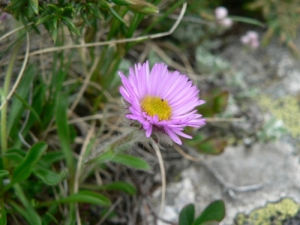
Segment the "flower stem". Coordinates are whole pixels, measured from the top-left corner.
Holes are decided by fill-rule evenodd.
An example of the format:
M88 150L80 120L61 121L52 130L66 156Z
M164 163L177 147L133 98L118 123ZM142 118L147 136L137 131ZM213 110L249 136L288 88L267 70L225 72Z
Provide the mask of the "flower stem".
M162 214L164 210L165 203L166 185L166 173L165 171L163 159L159 148L155 141L152 141L151 144L153 147L155 151L158 158L158 160L161 172L162 191L161 194L161 201L160 214Z

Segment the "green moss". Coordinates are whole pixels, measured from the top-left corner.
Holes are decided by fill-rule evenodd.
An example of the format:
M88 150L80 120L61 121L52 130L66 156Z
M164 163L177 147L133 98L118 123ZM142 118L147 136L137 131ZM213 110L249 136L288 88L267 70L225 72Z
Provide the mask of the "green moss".
M236 216L235 221L235 225L282 225L284 220L295 216L300 209L300 206L290 198L286 198L274 203L269 203L264 207L253 210L249 215L246 215L241 213Z

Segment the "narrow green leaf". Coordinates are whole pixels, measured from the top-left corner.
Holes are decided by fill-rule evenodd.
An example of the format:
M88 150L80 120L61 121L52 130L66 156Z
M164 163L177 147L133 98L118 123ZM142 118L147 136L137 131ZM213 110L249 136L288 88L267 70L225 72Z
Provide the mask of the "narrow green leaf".
M19 166L17 166L13 172L11 183L6 187L8 188L12 186L16 183L22 182L23 181L29 177L32 171L32 170L38 161L41 157L44 152L47 148L47 144L43 142L38 142L40 143L37 143L30 148L24 160L23 160Z
M12 202L10 202L10 204L14 210L23 216L27 221L31 225L42 225L41 220L38 216L36 212L30 207L25 209L17 204Z
M199 217L197 217L193 224L194 225L200 225L205 223L206 222L216 221L221 222L225 216L225 205L223 201L222 200L218 200L211 203L211 204L206 207Z
M24 108L24 104L17 99L16 100L16 96L15 95L12 99L12 104L10 108L10 111L8 119L8 132L10 136L10 137L15 138L17 135L20 129L19 125L20 119L24 111L23 108ZM23 99L26 99L30 90L30 85L35 75L35 70L33 65L29 65L26 69L24 73L24 77L26 77L26 79L22 79L16 91Z
M41 158L40 163L40 164L47 168L51 166L52 164L56 162L64 159L64 153L61 151L55 151L47 153Z
M219 93L214 96L213 103L213 109L215 113L222 113L226 109L228 102L229 92L227 91L220 91Z
M47 209L47 213L46 211L42 217L42 223L43 225L58 224L56 225L62 224L60 223L59 223L57 219L59 219L60 221L61 222L61 221L60 219L55 217L54 215L57 215L59 205L55 204L54 205L50 205Z
M81 191L79 192L71 195L65 198L60 199L55 201L55 203L86 203L98 205L107 206L111 205L111 201L106 197L100 194L94 192L88 191Z
M91 11L93 15L101 19L104 19L101 13L101 12L97 6L98 5L94 5L90 4L93 5L88 7L90 11Z
M5 207L3 206L1 207L0 208L0 225L7 225L6 212Z
M39 123L43 123L42 122L39 116L35 110L28 104L26 100L21 97L16 91L14 94L17 98L19 100L23 103L26 108L30 110L30 111L33 115L38 121Z
M132 185L128 183L124 182L115 182L108 184L99 186L100 189L109 190L123 191L131 195L135 195L136 193L136 188Z
M5 152L4 157L8 159L9 161L12 161L18 164L20 164L23 160L25 158L26 154L25 152L19 149L9 149L9 150ZM12 162L10 162L11 165Z
M35 210L32 205L29 201L25 195L25 194L19 184L17 184L13 186L15 193L17 199L23 204L24 208L11 201L10 200L9 205L12 205L15 210L21 214L28 222L31 225L40 225L42 224L41 219L38 214Z
M149 170L150 168L146 161L142 160L144 159L139 158L126 154L116 154L111 160L111 161L126 165L127 166L132 167L138 169Z
M4 177L5 176L9 175L9 172L6 170L0 170L0 178Z
M149 165L142 159L126 154L119 153L115 153L111 150L109 150L101 155L87 162L88 164L98 162L98 163L110 161L122 164L127 166L132 167L137 169L148 170L150 169Z
M72 20L67 17L61 17L62 22L67 26L70 31L78 35L80 35L80 32L79 31L75 26Z
M126 0L112 0L112 2L118 5L127 5L134 4L134 2L132 2L129 0L130 1Z
M267 25L262 22L258 20L246 17L234 16L229 16L229 18L230 18L234 21L241 22L245 23L259 26L265 28L266 26Z
M52 24L53 28L56 29L57 29L58 23L58 18L56 15L53 19Z
M73 154L72 151L70 141L69 128L67 120L67 109L68 105L67 100L67 96L63 94L60 95L62 96L57 96L56 109L55 115L56 117L56 122L58 133L59 138L62 148L62 152L63 150L66 159L68 168L71 174L73 174L74 168Z
M9 52L18 42L19 44L19 41L23 38L24 38L26 33L24 31L24 33L19 35L19 37L18 37L8 45L7 44L6 49L1 51L0 54L0 58L2 58L2 56L7 54L7 52Z
M47 8L51 9L52 11L56 11L58 9L57 4L47 4Z
M113 151L109 150L110 151L107 151L93 159L90 160L86 163L89 164L99 162L101 163L102 162L110 161L114 155L115 153Z
M46 92L47 94L48 87L44 84L42 84L38 86L35 86L32 101L31 107L33 108L40 117L42 122L41 126L42 128L45 122L44 118L41 118L42 115L43 116L46 114L42 114L42 111L45 110L45 99L47 99ZM36 118L32 115L34 114L30 114L29 118L23 131L23 136L26 137L26 136L29 132L31 128L35 123L36 122ZM16 145L18 148L20 145L20 143L18 147L17 142ZM46 112L49 113L49 111Z
M159 13L159 11L158 7L154 5L147 2L143 2L143 3L139 5L135 4L129 5L128 7L132 10L136 12L141 13L147 15L151 14L155 14Z
M56 16L52 14L49 15L47 15L39 19L36 23L36 25L38 25L46 22L50 20Z
M54 42L55 43L56 43L58 36L58 29L53 27L51 27L50 30L50 34Z
M67 175L67 171L65 170L64 170L60 173L59 174L52 171L43 167L39 166L38 168L34 169L33 173L39 178L46 184L50 186L53 186L57 184L63 180L66 179Z
M195 209L194 204L190 204L186 206L181 210L179 217L179 225L192 225L194 220Z
M126 22L122 19L122 18L113 8L109 7L109 9L115 18L117 19L122 23L127 26Z
M24 1L11 1L10 3L6 8L6 10L11 11L13 11L17 9L22 7L24 5Z
M38 15L39 9L38 5L39 6L38 0L29 0L29 5L36 15L37 13Z
M207 138L199 141L197 139L193 140L185 140L184 142L190 146L196 149L198 152L212 155L216 155L221 154L224 150L228 143L228 141L224 139L220 138L210 137ZM197 137L199 135L196 135L196 139Z

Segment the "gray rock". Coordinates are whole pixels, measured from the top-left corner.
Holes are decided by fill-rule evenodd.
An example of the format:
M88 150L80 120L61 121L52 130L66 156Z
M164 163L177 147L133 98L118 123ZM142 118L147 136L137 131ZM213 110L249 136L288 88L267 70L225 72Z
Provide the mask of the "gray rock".
M289 144L282 142L266 144L255 144L252 149L246 149L242 146L234 147L228 147L222 155L209 158L200 164L194 164L182 172L181 176L182 178L180 182L169 184L167 188L167 192L166 207L164 212L161 216L162 218L176 222L178 218L179 213L183 206L189 203L195 203L198 214L210 203L214 200L221 199L225 201L227 215L221 224L225 225L229 225L233 224L234 217L239 213L244 213L248 214L254 209L258 207L263 207L266 203L277 201L284 197L289 197L300 204L300 172L299 157L294 155L294 150ZM264 188L255 191L241 192L235 192L235 197L233 198L224 191L224 187L214 175L214 172L218 174L227 182L233 186L244 186L262 183ZM158 191L155 198L158 199Z

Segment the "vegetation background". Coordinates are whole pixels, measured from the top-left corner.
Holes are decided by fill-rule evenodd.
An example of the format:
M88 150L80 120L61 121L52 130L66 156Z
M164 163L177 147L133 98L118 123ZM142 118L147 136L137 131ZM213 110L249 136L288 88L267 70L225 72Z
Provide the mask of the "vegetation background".
M188 0L56 0L12 0L1 2L0 33L0 94L1 98L0 113L1 144L0 161L0 224L145 224L150 215L157 221L174 224L160 217L149 196L161 185L161 180L154 177L161 172L157 158L151 146L131 139L124 118L119 91L120 81L117 70L128 74L128 69L136 63L148 60L152 64L163 61L172 69L187 75L201 89L201 96L207 103L199 108L199 112L209 119L207 126L200 130L186 130L194 136L193 140L185 140L182 149L178 146L168 147L162 151L168 181L173 180L183 167L173 161L179 162L184 157L194 159L182 150L188 149L199 154L219 155L227 145L238 143L246 136L262 142L273 140L288 131L282 126L277 126L276 118L252 127L246 134L234 122L253 119L248 113L251 106L251 90L244 91L234 75L229 81L224 78L224 73L230 73L230 65L220 55L222 49L233 42L240 42L240 38L249 30L257 30L262 38L258 47L245 42L245 51L254 51L267 45L272 40L277 40L288 48L295 57L300 57L300 51L295 43L300 23L300 0ZM224 203L216 200L200 214L194 215L194 205L189 205L182 210L178 223L182 225L199 224L210 221L221 221L225 213ZM229 23L224 24L215 11L220 6L227 7ZM232 101L244 104L242 112L235 114L226 109Z

